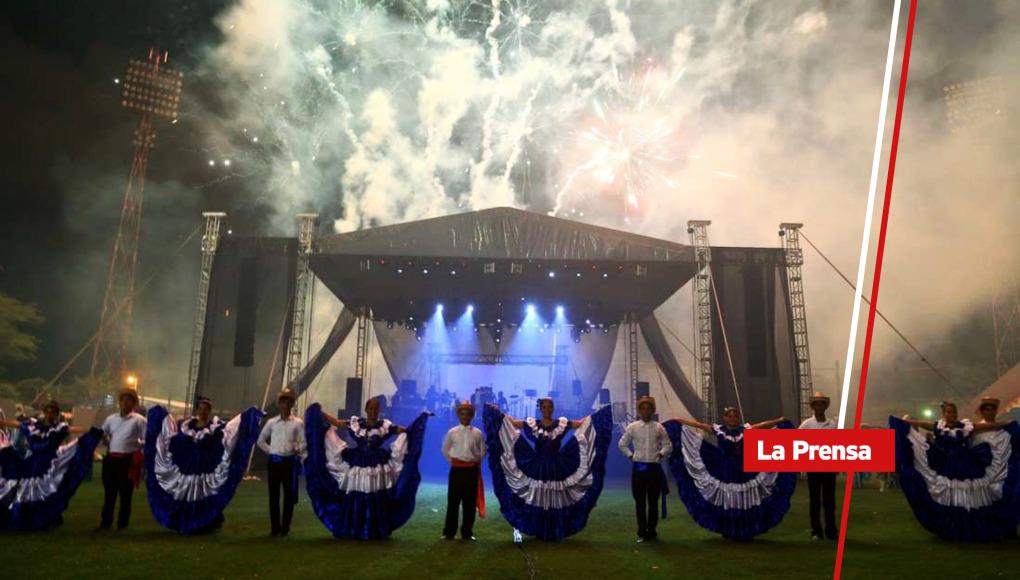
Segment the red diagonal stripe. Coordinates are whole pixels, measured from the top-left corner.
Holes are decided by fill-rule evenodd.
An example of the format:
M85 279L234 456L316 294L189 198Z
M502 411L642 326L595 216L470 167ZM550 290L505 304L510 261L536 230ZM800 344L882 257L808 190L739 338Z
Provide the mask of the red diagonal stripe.
M895 171L908 74L917 5L917 0L911 0L899 82L897 102L880 227L870 303L862 359L862 364L854 425L855 430L860 428L868 374L873 334L879 296L879 292ZM853 485L853 471L847 475L833 580L839 580L841 575Z

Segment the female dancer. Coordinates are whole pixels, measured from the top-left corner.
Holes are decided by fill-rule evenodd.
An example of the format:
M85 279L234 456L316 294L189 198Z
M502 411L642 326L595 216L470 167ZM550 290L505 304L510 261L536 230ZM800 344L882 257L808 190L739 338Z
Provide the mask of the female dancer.
M160 405L149 410L144 452L147 471L146 480L150 508L158 523L181 534L195 534L215 530L223 524L223 514L247 468L250 455L259 433L259 423L264 413L253 406L227 422L213 415L211 399L199 397L195 416L178 422Z
M742 459L744 431L748 429L794 428L784 417L755 424L741 423L741 414L736 408L728 407L723 411L723 424L707 424L692 420L677 418L663 424L673 443L674 451L669 460L670 468L678 484L680 497L690 514L700 526L732 540L748 540L767 531L779 523L790 508L790 500L796 485L797 473L744 472ZM717 446L703 440L702 431L717 436Z
M31 418L22 422L4 421L0 426L20 429L21 439L27 443L27 453L22 455L11 444L6 436L0 437L0 529L19 530L39 530L55 528L62 523L62 515L75 491L90 469L94 450L103 438L103 432L95 428L84 429L70 426L62 418L59 402L51 401L44 406L42 419ZM79 438L63 443L71 433L83 433Z
M423 413L405 429L379 417L379 399L370 399L365 406L365 417L352 416L350 420L340 420L323 412L319 404L313 404L306 411L305 424L308 455L305 465L306 489L317 516L335 537L367 540L385 538L407 521L414 512L416 494L421 478L418 468L428 413Z
M498 407L487 405L484 411L483 421L494 488L503 516L516 530L543 540L561 539L576 533L584 528L602 490L605 471L605 465L612 428L611 408L607 406L579 421L571 421L563 417L553 420L554 402L547 398L539 401L540 419L519 420L502 413ZM569 430L574 430L573 439L563 442Z
M1016 422L1002 423L986 419L976 425L967 419L959 420L956 404L945 402L941 404L942 417L936 422L889 417L889 425L897 432L896 463L901 485L915 516L924 528L941 537L954 540L991 541L1014 536L1020 511L1020 427ZM930 436L917 429L930 431ZM974 440L979 433L981 441Z

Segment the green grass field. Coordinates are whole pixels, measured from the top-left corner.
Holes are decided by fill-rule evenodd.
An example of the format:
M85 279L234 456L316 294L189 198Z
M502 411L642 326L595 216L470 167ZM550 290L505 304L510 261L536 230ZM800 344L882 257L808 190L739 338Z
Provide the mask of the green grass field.
M1005 578L1020 578L1020 541L1015 540L993 543L961 543L942 540L926 531L918 524L902 494L897 490L882 493L873 485L853 491L843 567L843 579L854 580L882 578L916 580L923 577L982 579Z
M476 525L476 544L439 539L445 507L445 486L422 484L414 517L389 540L373 542L335 541L311 512L306 499L298 507L290 538L269 539L264 483L244 482L227 512L224 528L210 536L182 537L155 525L141 492L136 498L132 527L126 532L93 533L102 497L99 480L82 485L65 515L65 525L51 533L0 535L4 576L10 573L20 578L136 578L140 576L190 578L321 578L353 575L358 578L528 578L525 556L511 541L511 527L500 517L494 497L489 496L490 516ZM579 580L610 578L831 578L835 552L833 542L811 542L808 531L806 485L799 485L791 511L779 527L751 542L735 543L704 531L693 523L674 494L670 496L670 518L660 525L660 542L640 545L634 543L633 502L620 481L605 491L585 531L561 542L526 541L524 546L540 577ZM924 532L914 521L900 493L868 489L855 491L844 578L911 578L959 574L967 578L1016 577L1020 574L1020 542L978 546L945 543Z

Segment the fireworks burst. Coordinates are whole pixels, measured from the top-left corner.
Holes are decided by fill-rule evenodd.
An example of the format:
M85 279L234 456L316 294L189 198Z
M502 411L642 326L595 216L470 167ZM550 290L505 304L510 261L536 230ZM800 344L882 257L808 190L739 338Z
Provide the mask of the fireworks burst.
M619 204L624 222L641 211L647 198L675 188L677 184L671 176L677 162L686 157L681 153L676 119L664 110L679 77L667 77L650 62L639 75L634 75L615 92L604 98L594 98L592 105L594 116L584 120L584 128L572 135L570 149L566 156L572 166L557 193L554 214L563 210L565 204L586 205L608 201Z

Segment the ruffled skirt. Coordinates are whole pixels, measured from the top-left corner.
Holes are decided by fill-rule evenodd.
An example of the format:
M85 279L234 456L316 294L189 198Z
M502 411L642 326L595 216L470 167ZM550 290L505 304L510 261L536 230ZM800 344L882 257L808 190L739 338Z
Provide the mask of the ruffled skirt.
M555 455L546 455L534 449L498 409L486 406L483 417L488 451L488 461L493 480L493 486L503 516L516 530L543 540L556 540L575 534L584 528L603 488L605 465L612 429L611 409L606 407L591 415Z
M29 531L51 528L62 524L62 514L80 484L90 471L94 451L103 438L103 431L93 428L74 440L58 447L54 454L21 457L5 437L0 442L0 529ZM18 477L29 473L41 474L33 477Z
M1020 516L1020 428L1014 421L1001 430L984 434L984 442L973 447L974 456L962 470L959 466L944 465L942 461L931 461L932 457L940 458L943 454L932 448L926 436L901 419L890 417L889 423L896 433L896 465L901 487L916 518L925 529L945 539L973 541L993 541L1014 535ZM978 477L959 477L963 471L973 471L973 465L986 464L983 473L967 473Z
M316 515L335 537L366 540L386 538L408 521L414 511L417 491L421 478L418 467L428 415L423 413L389 444L389 454L349 446L325 420L319 404L314 404L306 410L305 421L308 455L305 465L306 489Z
M674 451L669 460L669 465L678 485L680 498L693 519L703 528L735 540L748 540L767 531L777 525L789 510L797 479L797 473L743 472L741 457L726 454L720 448L705 440L699 430L678 424L675 420L663 423L674 446ZM778 428L793 428L788 422Z
M183 534L203 533L219 527L223 521L223 512L233 496L247 468L248 462L259 433L259 422L265 413L253 407L230 420L223 429L222 443L211 445L193 445L189 436L180 433L177 421L160 405L149 410L145 448L146 480L149 504L154 517L160 525Z

